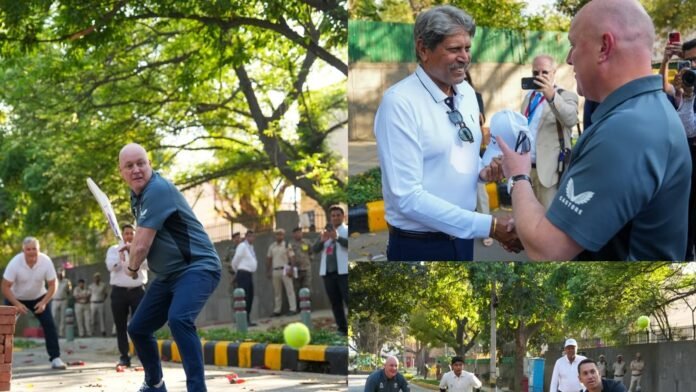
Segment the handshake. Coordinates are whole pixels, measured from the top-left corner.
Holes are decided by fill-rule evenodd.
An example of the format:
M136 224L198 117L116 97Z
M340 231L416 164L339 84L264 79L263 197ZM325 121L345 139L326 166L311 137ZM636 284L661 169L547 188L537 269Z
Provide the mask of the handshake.
M513 217L509 215L504 217L493 217L490 236L501 244L506 251L511 252L518 253L524 249L524 248L515 230Z

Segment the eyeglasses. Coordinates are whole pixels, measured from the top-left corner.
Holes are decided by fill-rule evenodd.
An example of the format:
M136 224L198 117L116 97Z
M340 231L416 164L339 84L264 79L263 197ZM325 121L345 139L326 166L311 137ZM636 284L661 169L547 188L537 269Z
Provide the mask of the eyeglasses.
M543 70L545 71L534 71L532 72L533 76L539 76L540 74L547 75L549 74L549 71Z
M514 151L518 152L519 153L528 153L531 149L531 144L530 140L527 135L525 131L520 131L518 134L516 142Z
M466 125L463 118L462 114L456 109L447 112L450 121L455 125L459 127L458 132L458 136L461 141L466 142L473 143L474 139L473 135L470 129Z

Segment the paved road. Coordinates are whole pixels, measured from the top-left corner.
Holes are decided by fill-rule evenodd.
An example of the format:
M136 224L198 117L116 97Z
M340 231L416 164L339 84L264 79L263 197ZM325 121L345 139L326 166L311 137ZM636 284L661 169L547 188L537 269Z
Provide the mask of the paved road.
M27 349L15 349L13 360L12 391L33 392L66 392L85 391L104 392L111 391L128 392L137 390L143 382L143 372L132 368L120 373L114 368L118 357L114 338L91 338L77 340L71 345L61 339L62 359L67 363L84 360L84 366L71 366L65 371L51 370L42 340L37 340L43 344L38 347ZM346 391L346 377L311 373L288 372L211 366L206 366L206 375L208 391L332 391ZM164 378L169 392L186 392L184 371L180 363L164 363ZM231 385L225 376L234 372L246 381L241 384ZM135 358L134 365L139 364Z

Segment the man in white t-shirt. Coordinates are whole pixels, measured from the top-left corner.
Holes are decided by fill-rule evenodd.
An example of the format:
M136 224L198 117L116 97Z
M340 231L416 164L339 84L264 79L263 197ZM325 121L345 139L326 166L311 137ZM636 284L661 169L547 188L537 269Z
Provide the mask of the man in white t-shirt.
M6 305L16 306L18 314L26 314L30 311L37 317L44 331L46 347L53 369L67 369L61 358L57 332L50 306L51 299L55 293L57 276L52 260L45 253L40 253L39 242L35 237L26 237L23 242L23 251L12 258L5 269L1 286ZM45 287L48 282L48 289Z
M580 362L587 358L581 355L576 355L577 345L576 339L566 339L564 346L564 351L565 355L558 359L555 364L553 369L550 387L549 391L554 392L571 392L578 391L582 388L578 376L578 366Z
M439 387L440 392L473 392L474 388L481 388L482 384L480 380L472 373L463 370L464 362L463 357L456 356L451 359L451 370L443 375L440 382Z
M250 317L254 295L253 275L257 268L257 260L253 244L255 239L255 233L250 229L246 234L244 241L240 243L237 247L230 266L236 275L236 286L245 290L245 295L247 316L248 326L256 326L257 324L251 322Z

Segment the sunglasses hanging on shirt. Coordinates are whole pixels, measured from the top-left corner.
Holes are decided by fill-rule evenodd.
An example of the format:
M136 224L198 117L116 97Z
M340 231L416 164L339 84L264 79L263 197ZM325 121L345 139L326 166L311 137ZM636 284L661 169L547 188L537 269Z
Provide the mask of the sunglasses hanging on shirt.
M462 114L454 107L454 102L453 97L449 97L445 99L445 102L451 110L447 112L449 120L456 126L459 127L458 132L458 136L460 140L464 142L473 143L474 141L473 133L471 131L467 126L464 121Z

